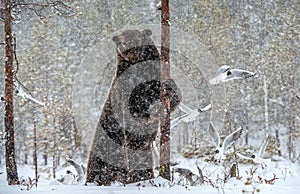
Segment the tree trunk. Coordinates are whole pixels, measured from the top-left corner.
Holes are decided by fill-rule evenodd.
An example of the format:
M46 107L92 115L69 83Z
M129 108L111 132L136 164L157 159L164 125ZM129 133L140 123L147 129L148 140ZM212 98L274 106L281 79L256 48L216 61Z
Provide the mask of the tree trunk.
M24 164L27 165L28 163L28 157L27 150L25 150L24 157Z
M11 13L11 4L10 0L5 0L4 3L5 7L4 16L5 43L5 101L5 116L4 121L5 127L6 141L5 145L6 151L6 162L7 180L9 185L17 184L18 180L17 166L16 165L15 159L14 136L14 124L13 101L13 96L14 86L13 79L14 75L13 68L13 61L12 38L12 28L11 24L12 20Z
M38 178L38 170L37 155L37 139L36 126L35 115L33 115L33 119L34 135L34 151L33 158L35 169L35 185L37 188Z
M288 149L289 159L293 162L295 162L297 158L297 155L295 147L295 137L296 127L295 123L296 117L296 79L296 73L295 64L292 64L292 75L291 80L292 84L291 92L291 110L290 115L291 113L290 120L289 134L288 143Z
M74 116L72 116L73 128L74 133L73 135L74 139L75 149L78 149L81 145L79 130L78 130Z
M46 166L48 165L48 159L46 151L44 151L43 158L45 167Z
M268 91L267 80L266 75L263 76L264 80L264 104L265 120L265 135L267 138L268 134L270 134L269 125L269 118L268 103Z
M161 124L160 155L160 175L164 178L169 180L171 179L170 174L170 96L167 96L168 92L164 86L165 81L170 78L170 60L169 56L170 40L169 33L170 35L169 21L170 17L169 8L169 0L162 0L161 21L161 31L162 29L161 36L161 57L160 61L161 65L161 82L160 97L164 107L164 113L161 119Z
M279 133L278 127L275 128L275 133L276 141L278 148L278 153L277 151L278 155L279 156L281 157L282 156L280 144Z
M56 176L56 165L57 167L56 162L56 157L54 152L52 158L53 162L52 160L52 167L53 177L55 180Z

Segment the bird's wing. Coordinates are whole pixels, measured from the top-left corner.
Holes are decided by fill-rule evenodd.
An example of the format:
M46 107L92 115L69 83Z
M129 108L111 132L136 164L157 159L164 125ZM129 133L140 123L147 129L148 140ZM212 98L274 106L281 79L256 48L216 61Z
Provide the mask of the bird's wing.
M218 74L224 73L230 69L230 66L226 65L221 66L218 70Z
M237 156L243 159L252 160L254 159L252 158L239 153L237 153Z
M268 134L267 139L266 137L260 146L258 153L258 156L261 157L263 156L263 154L265 151L269 141L271 138L270 134L269 136Z
M215 144L215 145L217 148L220 144L220 137L214 126L212 122L210 120L209 130L209 134L211 139Z
M185 114L185 115L180 116L170 121L170 127L171 129L178 125L181 121L181 120L187 116L189 114Z
M16 80L15 79L14 84L15 86L17 91L18 91L17 95L20 96L25 99L31 100L33 102L38 104L42 106L46 106L45 105L43 102L39 101L32 97L32 95L26 92L25 91L20 83Z
M208 105L204 107L199 109L200 112L204 112L210 110L212 106L210 105L212 104L208 104Z
M193 111L193 110L186 105L181 102L178 106L180 110L184 112L189 114L189 113Z
M222 74L220 74L215 77L209 80L209 83L212 85L217 85L221 83L223 79L222 76Z
M55 179L58 181L62 183L63 183L65 178L63 177L59 178L61 179Z
M34 98L29 94L25 93L25 98L26 98L30 100L35 103L36 103L42 106L45 106L45 103L41 102L42 101L37 100Z
M223 152L224 153L225 153L227 149L232 143L240 138L243 128L241 127L238 128L238 129L229 135L225 138L222 146Z
M228 72L232 71L230 70L228 70L222 73L217 73L219 74L210 80L209 81L210 84L213 85L217 85L221 83L221 82L225 82L230 81L226 79L228 79Z
M252 72L244 70L238 69L232 69L231 71L230 69L230 74L228 75L226 79L243 79L255 76L256 74Z
M202 182L204 181L204 178L203 173L201 168L196 164L197 170L198 168L199 177L199 181Z
M14 82L15 88L17 92L16 92L18 96L20 96L25 99L26 99L24 90L23 89L19 83L19 82L15 80Z
M76 181L80 181L83 180L84 176L84 172L82 166L80 165L76 162L70 158L66 158L66 161L70 163L75 169L78 175L78 180Z
M185 117L181 120L187 123L190 122L197 120L196 119L199 115L200 114L198 110L194 110L188 114L189 115Z

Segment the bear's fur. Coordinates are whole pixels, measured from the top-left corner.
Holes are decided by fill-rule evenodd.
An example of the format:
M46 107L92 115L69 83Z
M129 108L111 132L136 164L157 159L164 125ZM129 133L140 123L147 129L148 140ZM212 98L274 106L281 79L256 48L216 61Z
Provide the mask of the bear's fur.
M150 36L153 33L149 30L140 31L136 30L126 30L119 35L112 38L116 46L118 61L116 73L109 94L108 98L103 108L96 131L88 163L87 182L97 182L101 185L107 185L116 180L125 183L135 182L153 177L152 164L152 156L150 147L156 136L159 125L159 120L151 114L162 111L161 104L153 109L153 104L160 104L160 58L159 53ZM163 84L169 86L170 90L171 105L171 111L174 110L180 101L180 93L174 81L170 79Z

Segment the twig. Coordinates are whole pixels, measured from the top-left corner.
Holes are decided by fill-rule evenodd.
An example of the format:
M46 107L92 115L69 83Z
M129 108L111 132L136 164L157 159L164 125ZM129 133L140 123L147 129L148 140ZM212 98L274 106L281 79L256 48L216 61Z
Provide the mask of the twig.
M273 173L273 178L269 180L265 179L264 180L266 184L270 184L273 185L278 178L279 180L279 178L275 176L277 175Z
M14 75L16 75L19 69L19 63L17 58L16 49L17 47L16 36L14 33L12 37L13 37L13 42L12 46L13 48L13 52L16 64L16 69L14 73Z

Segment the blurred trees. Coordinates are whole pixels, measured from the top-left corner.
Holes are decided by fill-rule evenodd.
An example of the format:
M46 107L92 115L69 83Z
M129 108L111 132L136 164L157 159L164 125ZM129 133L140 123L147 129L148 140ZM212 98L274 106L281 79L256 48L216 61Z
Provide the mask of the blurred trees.
M43 20L52 16L51 14L55 14L67 17L75 16L79 13L73 9L72 1L67 2L63 1L46 1L42 0L38 1L27 0L29 1L7 0L4 1L0 1L0 16L3 23L4 39L3 44L5 47L5 53L4 57L5 61L5 77L4 81L5 85L5 91L3 99L5 105L4 122L4 138L6 139L5 144L5 154L6 162L7 180L9 185L13 184L17 184L18 178L17 168L15 158L15 142L14 113L14 105L13 101L14 93L15 81L21 81L16 77L19 70L19 66L16 48L17 48L16 35L13 31L13 24L29 18L29 16L34 15ZM27 153L25 153L25 158L27 161Z
M259 77L243 81L235 81L210 87L212 106L212 120L225 135L241 124L248 132L248 136L243 142L253 145L266 134L266 121L272 135L278 137L277 141L284 157L296 160L299 155L300 102L296 98L296 94L300 95L299 32L299 19L298 14L300 6L298 2L294 0L282 1L278 0L262 1L246 0L242 1L226 0L228 1L210 0L201 1L193 0L175 0L170 2L171 16L171 29L179 28L194 37L203 44L211 56L203 61L210 60L212 65L195 64L207 80L213 77L220 66L226 64L236 68L246 69L258 73ZM115 52L113 48L103 48L100 43L105 39L111 39L111 34L121 29L125 26L135 26L145 24L160 24L160 12L156 11L157 0L128 1L102 0L84 0L77 3L83 14L79 17L66 19L55 16L40 20L29 15L26 20L16 19L13 29L18 41L17 50L19 62L18 77L33 95L38 99L46 102L45 108L38 108L37 120L37 128L39 155L39 161L43 160L43 164L49 164L53 157L69 155L80 158L84 163L87 156L87 152L94 129L87 123L75 123L72 97L75 75L80 65L89 68L88 57L96 57L97 53L92 53L93 49L100 53L109 50ZM20 98L15 98L15 123L17 160L32 163L32 134L33 128L31 111L37 110L31 102L27 102ZM93 95L97 98L98 94L102 92L103 96L110 84L100 85L98 83L110 83L111 75L101 75L95 79L97 84L86 83L86 87L92 87ZM180 131L198 128L199 132L205 132L206 128L196 124L180 124L175 130ZM201 144L204 137L191 132L187 139L193 140L197 138L196 143ZM104 71L108 67L112 71L114 66L107 66L107 62L99 60L97 66ZM101 107L99 99L94 99L97 107L92 107L99 112ZM4 49L0 50L2 65L5 60ZM0 147L0 157L3 158L3 142ZM23 12L20 18L24 18L30 12ZM193 50L193 55L198 58L200 54ZM4 79L1 79L1 88L3 92ZM182 79L175 82L184 82L185 75L182 75ZM268 91L267 101L264 99L265 91ZM170 38L180 41L181 36ZM265 118L267 104L268 122ZM83 103L87 98L83 95L81 99ZM4 34L0 34L2 43L4 39ZM264 89L264 75L267 79ZM194 103L188 100L188 105ZM2 102L1 109L5 108ZM3 138L3 129L0 134ZM187 144L194 141L185 141ZM4 23L0 22L1 28Z

